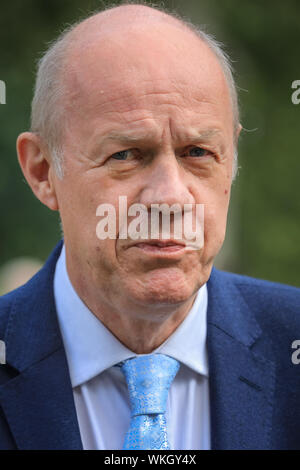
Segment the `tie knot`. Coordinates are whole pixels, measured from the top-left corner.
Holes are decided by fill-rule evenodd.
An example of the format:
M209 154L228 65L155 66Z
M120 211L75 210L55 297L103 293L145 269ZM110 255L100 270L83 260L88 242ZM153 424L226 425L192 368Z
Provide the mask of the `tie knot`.
M169 389L172 382L175 377L180 365L178 361L168 356L161 354L152 354L150 355L140 356L127 360L122 364L121 368L125 376L129 392L132 416L150 414L165 413Z

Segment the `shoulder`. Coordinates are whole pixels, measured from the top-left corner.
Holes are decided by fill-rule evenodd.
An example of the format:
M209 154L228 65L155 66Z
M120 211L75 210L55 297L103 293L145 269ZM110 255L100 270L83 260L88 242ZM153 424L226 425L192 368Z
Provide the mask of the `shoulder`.
M218 270L214 268L213 273L214 278L226 288L226 285L232 296L234 292L240 296L247 304L262 328L273 332L277 330L282 333L288 330L293 334L300 334L300 288L281 283L255 278L248 276Z
M12 291L7 294L0 296L0 339L3 339L4 337L8 322L9 316L11 309L23 288L24 286L21 287Z
M214 269L217 276L225 281L234 285L246 296L251 297L255 294L257 299L269 302L273 302L275 299L283 302L288 301L292 306L295 302L299 302L296 304L299 308L300 288L285 284L252 277L244 275Z
M40 271L36 274L24 285L0 297L0 338L2 340L9 325L9 321L10 313L15 309L27 311L29 309L35 308L35 304L38 299L48 301L48 296L52 289L54 273L57 260L61 251L62 245L62 241L60 241L53 250L48 259Z

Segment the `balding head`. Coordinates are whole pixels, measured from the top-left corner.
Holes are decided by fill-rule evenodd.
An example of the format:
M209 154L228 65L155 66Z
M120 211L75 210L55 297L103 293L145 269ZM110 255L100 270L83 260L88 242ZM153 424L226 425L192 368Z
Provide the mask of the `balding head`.
M62 161L64 136L70 115L68 109L74 110L74 98L82 91L81 99L84 99L83 82L92 76L90 69L96 65L103 70L102 78L105 79L105 71L112 69L118 60L114 52L122 50L124 66L128 66L128 78L134 67L145 66L148 60L149 67L157 67L154 43L160 44L156 54L162 56L163 49L168 62L178 62L191 55L189 43L199 48L199 56L190 57L190 61L197 60L196 64L200 70L217 60L219 64L220 74L225 80L231 102L234 144L236 149L239 120L237 94L229 62L219 45L213 38L180 18L150 6L132 4L114 7L93 15L65 30L49 49L39 63L34 99L32 105L32 131L40 135L48 148L59 175L62 176ZM134 51L129 57L129 47L135 44L136 59L134 62ZM235 155L234 162L233 179L236 173L237 164ZM144 56L144 63L138 60ZM174 34L169 34L173 30Z
M162 10L144 5L136 4L129 4L110 8L95 14L87 18L79 23L72 29L70 37L73 41L77 36L82 41L88 41L88 38L96 37L99 35L111 32L113 33L121 29L140 28L147 26L155 27L155 25L160 23L169 24L181 29L187 29L186 25L177 17L169 14Z

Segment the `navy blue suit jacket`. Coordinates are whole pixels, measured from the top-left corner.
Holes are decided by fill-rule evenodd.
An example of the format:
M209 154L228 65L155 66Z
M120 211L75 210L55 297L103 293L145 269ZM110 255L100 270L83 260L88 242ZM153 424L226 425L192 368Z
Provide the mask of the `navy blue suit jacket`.
M213 449L300 449L300 366L292 363L291 356L294 351L291 347L293 341L300 338L300 289L284 285L220 271L213 268L208 284L207 340L209 360L209 374L211 418L211 440ZM61 242L55 249L43 268L24 286L0 298L0 338L6 343L6 365L0 365L0 449L83 449L81 441L66 357L57 320L53 291L53 279L55 267L61 248Z

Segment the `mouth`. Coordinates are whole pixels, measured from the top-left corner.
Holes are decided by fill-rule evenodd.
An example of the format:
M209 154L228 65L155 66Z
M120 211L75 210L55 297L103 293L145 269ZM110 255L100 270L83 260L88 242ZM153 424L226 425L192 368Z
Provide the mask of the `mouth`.
M147 254L162 255L175 254L179 254L185 252L186 245L180 241L170 240L150 240L146 241L142 241L134 244L129 247L132 248L136 248Z

